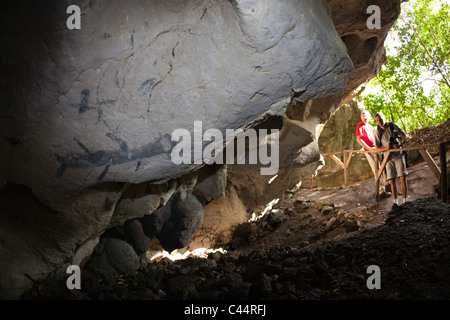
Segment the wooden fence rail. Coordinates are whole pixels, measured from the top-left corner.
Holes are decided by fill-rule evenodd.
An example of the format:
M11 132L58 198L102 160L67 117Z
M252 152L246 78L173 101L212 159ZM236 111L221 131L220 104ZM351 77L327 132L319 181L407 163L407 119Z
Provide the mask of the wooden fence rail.
M418 150L432 171L437 180L440 185L440 190L441 198L444 202L448 201L447 189L448 191L447 178L446 151L449 144L450 146L450 140L442 143L431 144L418 146L408 147L400 149L391 149L385 152L385 156L379 167L372 167L376 183L375 188L375 199L378 204L379 200L379 181L387 162L388 156L391 152L407 151L412 150ZM348 169L353 153L377 153L372 150L367 151L359 150L343 150L324 154L321 155L325 158L327 155L336 162L344 171L345 186L348 187ZM427 150L434 147L439 147L440 163L440 169ZM343 162L335 155L343 153Z

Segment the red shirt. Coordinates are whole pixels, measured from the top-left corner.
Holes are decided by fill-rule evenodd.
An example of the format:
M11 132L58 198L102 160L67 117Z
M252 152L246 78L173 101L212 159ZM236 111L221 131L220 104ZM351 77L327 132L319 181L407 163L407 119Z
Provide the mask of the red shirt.
M365 124L361 121L357 126L356 131L356 135L360 137L369 147L374 147L375 145L374 129L373 126L369 124L370 123ZM366 148L363 149L367 150Z

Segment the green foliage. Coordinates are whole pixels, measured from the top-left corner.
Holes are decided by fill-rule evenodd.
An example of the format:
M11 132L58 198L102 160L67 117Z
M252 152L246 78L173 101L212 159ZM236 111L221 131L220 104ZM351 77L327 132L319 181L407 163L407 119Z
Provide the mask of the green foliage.
M387 55L387 60L377 77L371 80L368 86L371 92L360 96L366 108L373 115L380 110L387 116L388 120L396 122L409 132L422 127L435 125L446 121L450 116L450 7L447 0L412 0L402 5L402 13L390 33L392 41L386 43Z

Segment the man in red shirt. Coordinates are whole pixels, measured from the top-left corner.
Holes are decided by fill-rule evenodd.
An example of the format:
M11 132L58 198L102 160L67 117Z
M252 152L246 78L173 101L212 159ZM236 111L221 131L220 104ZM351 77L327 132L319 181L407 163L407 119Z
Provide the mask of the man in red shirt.
M375 148L375 141L374 130L373 126L369 123L369 121L371 117L370 113L365 110L361 112L361 118L362 122L358 123L356 130L356 134L358 143L367 151L368 150L374 150ZM366 153L366 155L368 154L370 153Z
M361 112L361 122L357 124L356 132L357 142L363 147L365 151L371 150L375 150L375 132L373 126L368 122L371 118L370 113L366 110ZM364 153L373 171L374 175L376 174L376 168L378 168L378 164L377 155L373 153ZM381 176L380 190L380 194L384 197L390 197L391 193L385 191L385 179L384 172Z

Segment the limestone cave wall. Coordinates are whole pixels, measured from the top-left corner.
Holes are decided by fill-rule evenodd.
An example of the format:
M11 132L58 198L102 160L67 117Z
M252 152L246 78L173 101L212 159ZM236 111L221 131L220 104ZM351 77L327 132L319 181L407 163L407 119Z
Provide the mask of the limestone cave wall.
M229 226L243 220L256 208L279 196L317 168L320 128L359 85L377 74L384 60L384 39L400 11L400 0L361 1L357 0L209 1L82 0L77 3L81 10L81 29L67 29L69 0L49 0L44 3L19 0L4 6L0 24L1 40L0 149L0 297L16 298L34 281L65 270L69 264L88 265L103 272L125 272L138 267L138 257L154 237L168 250L187 246L195 232L198 245L208 245ZM177 164L172 159L174 129L179 129L193 137L192 157L205 147L205 142L195 143L196 120L203 131L213 129L223 134L229 129L275 128L279 130L279 169L275 180L260 174L261 165L205 165L205 161ZM367 29L368 5L378 5L381 9L381 29ZM224 142L219 139L214 146L221 148L235 139L234 135Z

